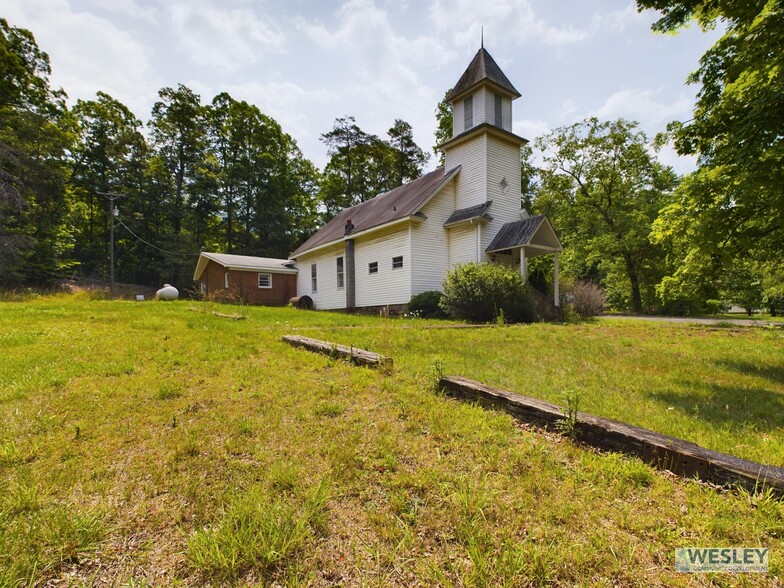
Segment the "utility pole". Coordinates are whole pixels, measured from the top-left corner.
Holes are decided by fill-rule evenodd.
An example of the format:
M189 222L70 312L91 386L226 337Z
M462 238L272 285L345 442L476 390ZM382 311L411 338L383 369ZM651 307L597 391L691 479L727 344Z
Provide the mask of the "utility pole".
M114 293L115 274L114 273L114 218L119 213L114 204L116 200L125 196L124 194L120 194L104 192L98 192L96 193L108 199L109 203L110 238L110 293Z

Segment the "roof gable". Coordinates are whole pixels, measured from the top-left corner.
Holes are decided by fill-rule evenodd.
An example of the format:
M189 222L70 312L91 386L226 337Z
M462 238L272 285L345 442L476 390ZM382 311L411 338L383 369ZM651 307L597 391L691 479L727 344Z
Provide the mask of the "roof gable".
M504 224L485 250L489 253L529 245L537 245L541 242L549 244L545 247L558 251L562 250L560 242L547 216L543 214L532 217Z
M452 102L475 86L484 81L491 83L503 90L509 93L515 98L522 96L515 88L488 52L482 46L479 50L457 83L449 94L445 99L446 102Z
M441 167L413 181L354 206L342 210L291 254L291 259L318 247L343 239L346 235L346 225L350 223L354 226L350 234L354 234L412 216L444 186L460 170L459 166L447 172Z

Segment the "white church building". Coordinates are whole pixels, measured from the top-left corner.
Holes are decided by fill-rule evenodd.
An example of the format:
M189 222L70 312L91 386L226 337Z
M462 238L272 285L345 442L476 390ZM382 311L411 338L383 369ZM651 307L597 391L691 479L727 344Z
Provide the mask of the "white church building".
M453 110L453 137L438 147L444 152L444 166L400 187L357 205L344 209L292 253L290 259L297 269L297 295L312 297L315 309L348 309L406 304L417 293L442 289L442 283L450 267L465 262L492 262L518 266L525 280L528 258L546 254L554 255L554 304L558 306L558 253L563 250L553 227L545 215L530 217L521 207L521 180L520 149L528 141L512 132L513 101L521 96L483 46L478 52L447 98Z

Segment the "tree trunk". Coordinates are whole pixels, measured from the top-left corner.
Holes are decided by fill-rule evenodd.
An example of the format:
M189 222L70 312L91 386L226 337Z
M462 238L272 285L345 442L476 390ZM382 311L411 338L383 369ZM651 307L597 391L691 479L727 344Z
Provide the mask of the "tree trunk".
M631 257L628 253L623 255L625 262L628 276L630 280L631 288L631 295L632 312L637 313L642 313L642 305L639 278L635 266Z

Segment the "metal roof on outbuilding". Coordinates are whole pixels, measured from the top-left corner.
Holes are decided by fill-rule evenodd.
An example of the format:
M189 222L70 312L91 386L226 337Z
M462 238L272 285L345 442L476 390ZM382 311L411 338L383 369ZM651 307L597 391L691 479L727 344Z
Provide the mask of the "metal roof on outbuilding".
M282 259L240 255L205 252L201 252L196 268L193 279L198 280L210 260L230 270L296 274L298 270L292 266L292 262L287 259Z

